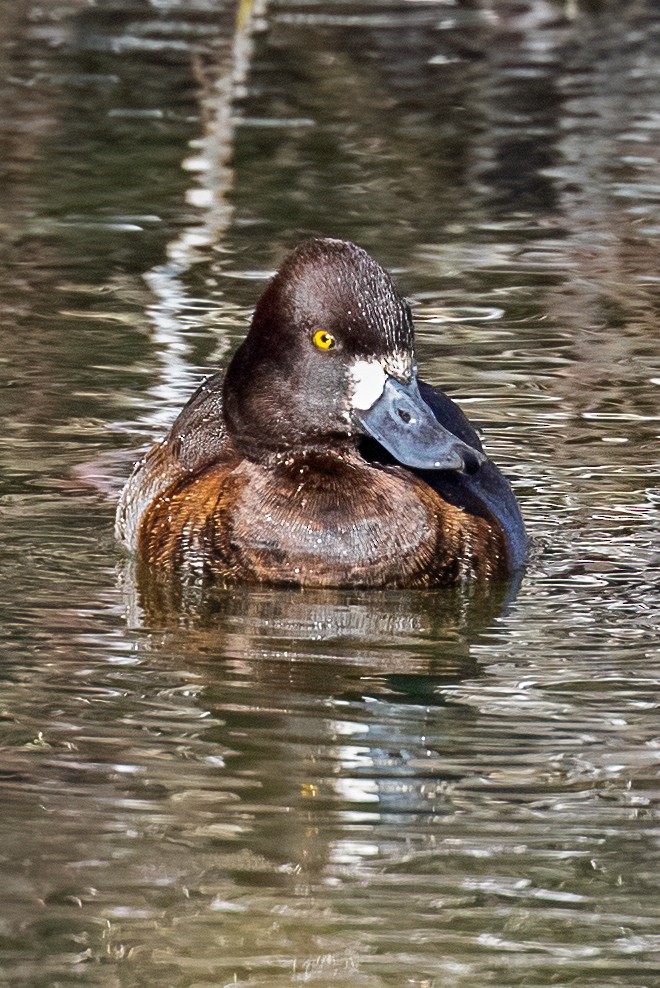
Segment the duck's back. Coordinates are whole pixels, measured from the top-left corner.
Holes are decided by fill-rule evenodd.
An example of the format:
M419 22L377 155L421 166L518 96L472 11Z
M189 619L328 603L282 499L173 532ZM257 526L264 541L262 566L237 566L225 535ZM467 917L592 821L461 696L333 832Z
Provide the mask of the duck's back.
M228 439L222 412L222 374L216 374L202 383L179 414L166 438L154 446L137 463L121 494L116 517L116 536L132 553L137 551L141 525L146 511L156 498L166 490L190 479L225 457L231 444Z

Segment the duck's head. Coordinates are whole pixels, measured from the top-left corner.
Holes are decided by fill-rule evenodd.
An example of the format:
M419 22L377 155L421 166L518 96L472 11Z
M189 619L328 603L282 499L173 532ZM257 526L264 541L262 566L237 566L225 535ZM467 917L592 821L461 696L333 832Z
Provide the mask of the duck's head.
M398 294L388 273L363 250L351 243L333 239L316 239L303 242L288 256L258 302L249 333L228 367L224 390L226 424L237 448L250 458L260 459L301 450L341 448L363 436L372 436L401 464L420 469L444 469L471 473L477 470L484 456L441 426L419 393L414 356L414 330L409 307Z

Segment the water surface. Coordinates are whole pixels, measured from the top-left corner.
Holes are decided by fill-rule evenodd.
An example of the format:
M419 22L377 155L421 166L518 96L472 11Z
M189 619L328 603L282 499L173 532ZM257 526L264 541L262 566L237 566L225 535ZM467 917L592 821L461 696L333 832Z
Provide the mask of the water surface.
M262 8L217 1L14 3L0 8L0 299L2 318L0 601L3 668L0 702L2 761L0 971L7 986L320 986L649 986L660 983L658 645L659 581L660 19L650 2L377 2L272 1ZM447 389L483 428L487 448L515 484L533 542L532 564L515 600L473 592L227 591L180 603L145 596L111 535L115 494L138 451L162 433L198 380L222 362L245 331L255 298L289 246L310 232L353 238L389 267L415 307L422 375Z

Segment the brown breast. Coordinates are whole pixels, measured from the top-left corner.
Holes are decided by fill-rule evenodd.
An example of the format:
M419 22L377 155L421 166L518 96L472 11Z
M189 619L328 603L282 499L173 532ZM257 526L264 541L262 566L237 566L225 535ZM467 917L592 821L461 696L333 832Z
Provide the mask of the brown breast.
M501 533L482 518L474 517L444 502L428 485L405 469L367 464L356 453L329 453L267 467L245 460L213 465L195 477L182 478L157 495L144 514L139 533L139 553L148 563L163 569L187 571L225 582L258 582L313 586L424 586L454 583L466 577L484 577L506 573L506 551Z

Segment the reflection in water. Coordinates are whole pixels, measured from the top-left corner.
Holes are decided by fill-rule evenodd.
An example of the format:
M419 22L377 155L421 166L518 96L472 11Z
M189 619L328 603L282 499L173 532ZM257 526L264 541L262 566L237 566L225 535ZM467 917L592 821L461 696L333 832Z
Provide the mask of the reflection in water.
M1 978L9 985L320 986L563 985L643 987L658 981L658 490L658 127L658 16L651 2L335 2L274 0L236 35L236 4L217 0L39 4L17 0L0 17L2 388L0 569L2 857ZM91 462L106 458L104 484L117 487L138 445L161 434L193 385L243 334L262 280L292 243L310 231L356 239L396 273L416 307L420 362L485 425L488 450L511 474L535 540L533 563L515 601L453 593L234 591L200 597L145 582L138 592L130 564L114 554L111 503L90 486Z
M236 96L245 86L253 49L253 32L261 24L267 0L240 0L233 31L227 33L224 45L218 46L211 59L193 58L192 66L199 89L199 109L204 136L191 141L195 151L183 163L184 168L196 176L196 182L187 192L187 201L200 210L198 221L178 234L167 246L167 260L144 275L158 301L148 309L153 323L152 342L162 364L162 381L154 389L153 398L165 403L168 410L164 416L162 409L149 423L153 429L169 426L169 403L174 403L184 389L190 394L196 378L191 374L190 348L187 344L186 315L192 311L198 320L205 317L209 325L214 325L219 314L216 308L189 294L182 276L204 257L203 251L219 249L232 220L232 209L228 198L234 179L232 161L235 125L233 110ZM219 339L214 357L219 360L227 350L226 341Z
M392 676L438 676L443 680L476 673L470 657L470 647L501 612L514 593L511 585L475 586L418 592L341 590L307 591L268 589L262 591L251 589L212 590L207 586L188 586L143 570L136 580L136 565L130 562L122 571L129 626L163 631L173 634L184 653L204 647L204 641L210 641L226 655L242 661L258 681L266 669L266 677L277 676L276 667L290 656L321 658L322 643L327 642L328 658L343 646L342 660L352 665L358 664L365 683L370 674ZM305 670L313 669L313 691L332 692L329 679L326 689L319 686L330 669L313 662ZM287 683L297 674L284 662ZM300 666L296 665L303 686L307 683ZM412 683L427 693L427 687L415 679Z

